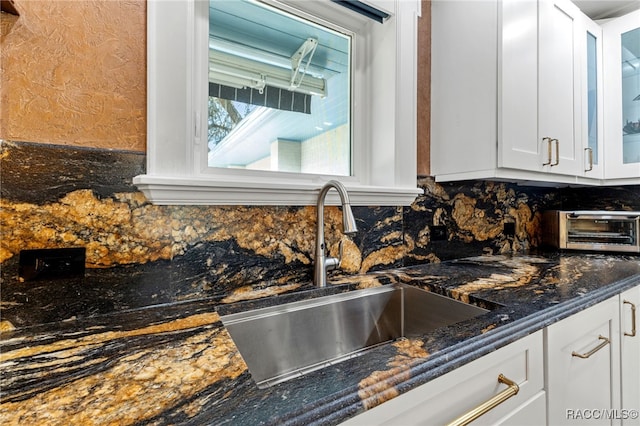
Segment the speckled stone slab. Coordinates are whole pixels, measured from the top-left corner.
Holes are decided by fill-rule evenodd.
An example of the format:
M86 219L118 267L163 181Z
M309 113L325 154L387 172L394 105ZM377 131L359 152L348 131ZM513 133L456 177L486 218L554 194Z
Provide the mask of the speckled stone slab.
M576 253L550 256L484 256L375 272L359 277L344 277L326 291L347 291L362 287L405 283L491 308L489 312L475 319L433 331L417 338L403 339L377 347L357 357L265 389L258 389L232 340L220 320L220 313L254 308L322 294L319 290L300 291L295 294L261 298L228 304L224 309L215 299L178 303L32 327L2 333L0 343L0 414L5 424L184 424L334 424L379 404L513 341L640 283L640 257Z

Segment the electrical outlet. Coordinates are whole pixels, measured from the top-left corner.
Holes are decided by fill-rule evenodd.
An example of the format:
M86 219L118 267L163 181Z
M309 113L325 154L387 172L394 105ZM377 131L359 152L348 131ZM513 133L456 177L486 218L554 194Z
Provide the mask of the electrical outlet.
M515 223L513 222L504 222L503 227L503 232L505 236L514 236L515 234Z
M19 275L24 281L47 279L55 279L81 277L84 276L86 255L86 249L83 247L79 248L36 249L30 250L23 250L20 252L19 265Z
M429 227L430 231L431 241L440 241L447 240L447 230L446 226L438 225L433 225Z

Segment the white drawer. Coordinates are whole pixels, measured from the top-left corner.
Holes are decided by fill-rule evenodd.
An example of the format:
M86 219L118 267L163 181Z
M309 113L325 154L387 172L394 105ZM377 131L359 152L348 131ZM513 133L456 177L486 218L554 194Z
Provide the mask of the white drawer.
M345 425L427 425L446 424L475 408L508 388L506 384L497 382L500 374L518 384L519 392L478 418L473 424L512 424L522 425L525 420L530 424L544 424L546 416L544 401L543 339L541 330L476 360L417 388L395 398L344 422Z

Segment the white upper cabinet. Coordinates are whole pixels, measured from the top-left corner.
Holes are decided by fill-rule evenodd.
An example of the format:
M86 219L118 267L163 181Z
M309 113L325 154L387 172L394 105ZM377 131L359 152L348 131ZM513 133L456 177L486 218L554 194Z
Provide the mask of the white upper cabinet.
M603 24L604 62L604 71L606 86L604 102L607 113L605 120L605 174L607 179L613 179L617 182L640 184L640 10Z
M432 7L432 151L431 166L437 181L470 179L498 179L557 184L600 184L604 182L605 135L603 129L605 81L607 77L603 70L603 41L602 28L591 20L569 0L518 0L453 2L435 0Z
M587 66L582 64L582 49L586 50L585 16L568 0L535 0L515 1L453 2L437 1L433 3L432 30L432 168L438 181L474 178L496 178L565 183L574 183L584 174L583 121L582 71Z

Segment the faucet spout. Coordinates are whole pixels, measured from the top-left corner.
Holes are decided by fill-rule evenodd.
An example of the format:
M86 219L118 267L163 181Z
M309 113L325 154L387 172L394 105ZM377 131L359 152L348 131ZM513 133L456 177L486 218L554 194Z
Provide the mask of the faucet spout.
M325 199L327 194L331 188L335 188L340 197L341 201L343 216L343 234L353 234L357 232L357 226L350 204L349 196L345 187L341 182L334 180L329 180L323 187L318 195L317 204L317 222L316 245L314 268L314 282L317 287L326 287L326 274L328 270L338 269L340 263L342 253L339 258L327 257L324 236L324 209Z

